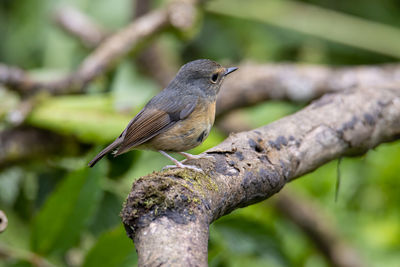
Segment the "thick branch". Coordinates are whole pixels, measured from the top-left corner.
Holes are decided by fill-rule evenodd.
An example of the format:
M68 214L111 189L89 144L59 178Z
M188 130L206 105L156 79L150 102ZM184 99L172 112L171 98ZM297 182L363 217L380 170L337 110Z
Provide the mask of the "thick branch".
M308 102L321 96L326 93L340 91L355 87L370 87L393 82L400 82L400 65L396 64L389 65L366 66L339 68L333 68L315 65L297 64L260 64L248 63L240 65L236 74L225 81L220 92L217 104L217 112L220 116L233 109L249 106L268 100L287 100L295 102Z
M278 192L288 182L319 167L330 160L347 155L359 155L383 142L394 140L400 137L400 86L379 86L326 95L303 110L273 123L255 130L232 135L219 145L205 152L210 156L214 156L214 160L204 159L186 163L199 165L204 171L204 175L188 170L171 170L142 177L134 183L122 213L123 221L130 237L134 239L139 257L139 262L145 265L149 262L166 266L177 262L186 267L201 256L201 260L191 265L204 265L207 260L206 243L202 238L198 243L182 234L192 228L196 233L208 231L208 224L233 210L265 199ZM172 249L166 253L165 248L161 250L156 243L168 244ZM169 228L169 235L160 234L159 228ZM187 252L185 261L180 261L183 251Z
M330 224L330 220L321 215L321 208L314 203L298 196L292 192L287 193L287 190L282 190L275 199L274 207L286 217L300 228L315 244L316 248L320 250L331 266L342 267L354 267L363 266L362 261L356 250L347 244L337 232L335 227ZM246 120L240 117L240 111L227 114L218 124L218 128L225 133L244 131L248 131L251 129Z

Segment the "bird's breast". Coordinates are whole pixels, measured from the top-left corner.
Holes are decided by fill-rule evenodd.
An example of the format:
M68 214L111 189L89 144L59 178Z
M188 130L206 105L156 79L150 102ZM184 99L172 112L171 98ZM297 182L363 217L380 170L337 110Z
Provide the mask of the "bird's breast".
M192 113L186 118L175 123L175 125L166 131L146 142L146 147L155 150L159 150L180 152L189 150L199 145L207 138L214 123L215 117L215 109L216 105L215 100L210 104L205 101L200 101Z

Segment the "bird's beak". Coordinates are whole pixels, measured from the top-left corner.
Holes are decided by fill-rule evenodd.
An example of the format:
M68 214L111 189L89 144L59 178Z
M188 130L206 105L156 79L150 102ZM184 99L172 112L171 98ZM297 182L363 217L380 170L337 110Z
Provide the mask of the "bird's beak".
M227 68L224 74L224 76L225 76L237 70L239 68L235 67L230 67L232 68Z

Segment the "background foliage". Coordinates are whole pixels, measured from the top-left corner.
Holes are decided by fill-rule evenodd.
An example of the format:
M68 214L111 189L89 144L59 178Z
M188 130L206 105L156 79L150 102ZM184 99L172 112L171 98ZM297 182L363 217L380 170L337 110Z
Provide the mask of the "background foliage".
M106 144L119 134L129 120L159 88L158 84L140 71L140 66L127 57L109 74L91 84L87 95L46 97L28 118L27 124L74 138L84 152L71 154L60 150L58 154L0 168L0 209L4 210L9 219L9 227L0 237L0 266L131 266L137 262L133 244L126 236L118 215L124 200L134 179L170 163L157 153L136 151L124 155L115 160L110 157L91 169L86 168L87 161ZM168 32L156 39L167 57L178 65L197 58L210 58L225 64L232 64L244 61L269 62L291 61L339 66L344 65L373 64L397 61L400 56L400 4L394 0L320 0L298 1L279 0L267 1L238 1L218 0L206 5L202 21L188 37ZM342 239L359 252L360 256L368 266L398 266L400 259L400 163L400 142L380 146L361 158L343 159L341 164L342 182L338 201L334 202L337 162L332 162L287 186L292 191L317 205L327 222L333 224ZM74 5L110 30L116 30L131 21L134 3L130 0L83 0L79 1L29 0L22 1L2 0L0 4L0 62L29 69L31 74L46 79L74 69L90 51L51 22L51 17L55 8L63 4ZM234 212L211 225L209 253L210 266L328 266L327 262L316 245L300 229L277 210L272 199ZM245 118L252 127L263 125L298 110L302 106L281 102L272 102L241 110L238 114ZM8 129L4 114L18 103L18 97L0 86L0 130ZM225 138L224 134L214 129L207 142L192 152L198 153L217 144ZM156 1L155 6L165 6L165 1Z

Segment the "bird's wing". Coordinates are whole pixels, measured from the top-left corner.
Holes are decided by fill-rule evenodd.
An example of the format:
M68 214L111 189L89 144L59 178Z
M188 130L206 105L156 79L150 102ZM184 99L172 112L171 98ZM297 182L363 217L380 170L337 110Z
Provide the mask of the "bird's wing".
M184 119L190 115L196 107L198 97L191 97L191 98L172 101L166 105L153 105L143 108L128 125L120 137L124 139L123 140L116 154L116 156L125 152L134 147L142 144L173 126L177 121ZM153 108L158 106L160 108Z

